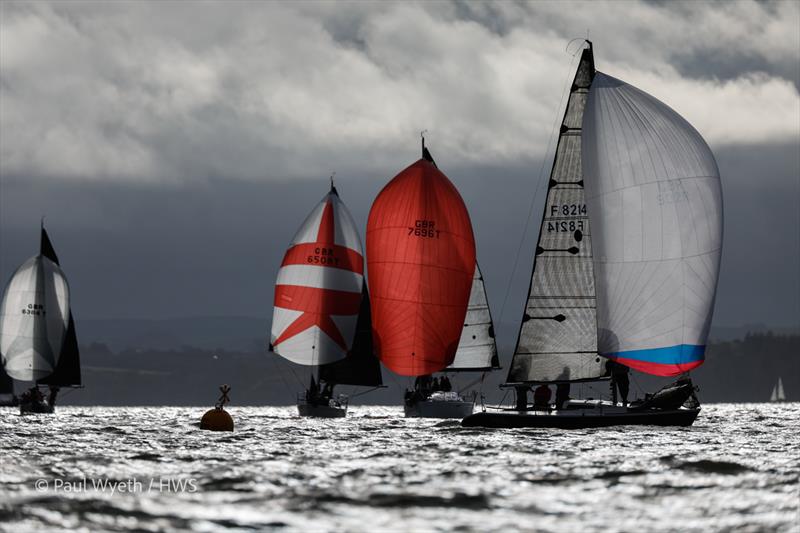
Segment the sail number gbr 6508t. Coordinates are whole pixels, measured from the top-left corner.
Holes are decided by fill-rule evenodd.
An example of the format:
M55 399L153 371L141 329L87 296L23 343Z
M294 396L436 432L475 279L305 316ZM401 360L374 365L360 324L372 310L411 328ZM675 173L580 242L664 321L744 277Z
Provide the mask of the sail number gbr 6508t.
M412 235L417 237L432 238L439 238L440 230L435 229L435 222L431 220L416 220L414 227L408 227L408 236Z

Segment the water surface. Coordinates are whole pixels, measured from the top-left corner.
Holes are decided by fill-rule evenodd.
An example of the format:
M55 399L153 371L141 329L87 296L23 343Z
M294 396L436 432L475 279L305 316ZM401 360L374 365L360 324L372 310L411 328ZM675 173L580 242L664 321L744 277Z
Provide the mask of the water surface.
M191 529L201 531L279 529L302 531L428 530L487 531L533 530L544 531L762 531L797 532L800 470L800 404L721 404L705 406L692 428L629 427L595 430L566 430L460 428L459 422L403 418L401 408L353 406L346 420L297 419L294 407L230 408L238 426L233 434L208 433L196 428L204 408L61 407L55 416L19 416L14 408L0 408L0 529L10 531L37 529L138 530Z

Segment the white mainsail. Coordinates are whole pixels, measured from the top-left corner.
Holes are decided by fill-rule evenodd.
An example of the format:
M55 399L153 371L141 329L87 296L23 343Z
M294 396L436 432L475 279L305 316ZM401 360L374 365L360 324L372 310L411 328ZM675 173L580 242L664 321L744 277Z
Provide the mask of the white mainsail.
M284 257L276 282L271 337L272 350L290 361L305 365L323 365L345 358L352 345L362 298L363 276L363 259L362 244L351 215L339 198L334 187L310 213L295 235Z
M499 363L493 325L482 275L479 267L476 262L469 302L462 333L453 363L444 370L446 371L473 370L488 370L499 367Z
M29 259L18 268L8 283L0 307L0 352L6 373L14 379L22 381L33 381L45 378L55 370L61 353L70 318L68 284L62 271L56 263L41 254Z
M775 400L778 401L784 401L786 400L783 383L782 384L782 380L779 376L778 381L775 393Z
M591 86L584 116L582 157L588 212L592 229L597 302L598 352L638 370L664 376L680 374L702 364L713 310L722 244L722 196L719 172L712 153L698 132L671 108L640 90L598 71Z

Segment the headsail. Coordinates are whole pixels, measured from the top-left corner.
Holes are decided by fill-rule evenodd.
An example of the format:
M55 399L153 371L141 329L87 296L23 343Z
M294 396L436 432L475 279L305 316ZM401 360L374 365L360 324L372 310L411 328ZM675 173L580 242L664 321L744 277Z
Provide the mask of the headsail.
M343 359L351 349L362 299L363 273L362 245L351 215L339 198L336 188L331 185L331 190L311 212L295 235L285 255L276 280L270 349L289 360L303 365L322 365Z
M320 367L319 376L320 381L337 384L370 387L377 387L382 385L382 380L380 364L374 353L373 346L371 322L371 316L368 290L365 282L363 289L361 306L356 327L355 336L352 347L346 358L330 364Z
M778 381L776 388L776 400L779 401L784 401L787 399L786 398L783 384L781 376L780 378L779 376Z
M378 356L387 367L401 375L423 375L441 370L453 362L464 323L475 265L475 244L468 212L458 191L445 175L435 167L428 152L424 157L402 171L386 185L375 200L370 211L367 230L367 258L373 322L373 336Z
M51 375L61 362L62 353L69 360L72 347L65 351L68 329L74 339L74 327L69 306L69 289L65 276L58 264L58 259L43 227L40 254L29 259L19 267L7 284L0 308L0 352L6 373L12 378L23 381L41 380ZM77 342L73 350L77 356ZM79 367L75 370L80 380Z
M584 195L584 176L581 163L582 119L590 84L595 73L591 45L583 51L571 89L560 131L535 255L530 287L516 347L507 380L511 383L569 381L595 379L605 374L604 361L597 355L596 308L592 261L592 237Z
M583 165L586 182L586 198L593 236L595 278L597 291L598 347L600 353L638 370L662 376L678 375L702 364L713 310L720 260L722 237L722 198L719 172L711 151L700 135L687 121L666 105L640 90L598 71L591 86L583 121Z
M485 290L484 280L478 264L476 262L468 307L460 340L453 363L444 371L485 371L500 368L493 323Z

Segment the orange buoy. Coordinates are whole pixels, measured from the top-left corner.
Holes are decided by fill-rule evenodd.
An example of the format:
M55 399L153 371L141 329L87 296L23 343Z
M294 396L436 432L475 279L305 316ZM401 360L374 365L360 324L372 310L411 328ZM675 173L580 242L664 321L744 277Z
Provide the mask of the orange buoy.
M230 391L230 386L225 384L220 387L221 395L214 408L206 412L201 419L200 424L200 429L215 431L234 431L234 423L232 418L229 413L223 408L230 400L228 395Z
M202 429L214 431L234 431L234 423L232 418L229 413L220 407L215 407L204 414L201 420L200 427Z

